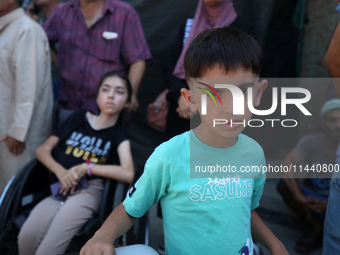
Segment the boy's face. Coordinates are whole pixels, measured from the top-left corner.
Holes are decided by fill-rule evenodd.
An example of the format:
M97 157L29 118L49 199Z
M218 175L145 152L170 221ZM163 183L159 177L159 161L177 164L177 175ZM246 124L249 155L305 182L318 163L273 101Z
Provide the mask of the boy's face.
M198 111L201 118L201 124L198 128L204 137L205 142L214 144L214 141L230 141L232 146L237 141L237 137L243 130L246 126L252 115L248 106L248 88L251 87L253 91L252 100L254 108L259 105L262 93L267 85L267 81L258 82L258 77L250 71L246 71L242 68L239 68L235 71L230 71L227 73L216 64L213 68L205 72L202 76L202 78L195 79L191 79L190 86L190 91L182 88L182 93L190 105L192 111ZM243 93L244 99L244 114L240 115L233 113L233 97L231 91L226 88L215 88L215 84L229 84L237 87ZM202 95L206 93L206 109L206 113L202 113ZM212 88L214 88L218 95L218 97ZM203 102L203 108L205 108L205 103ZM227 139L221 139L222 137Z

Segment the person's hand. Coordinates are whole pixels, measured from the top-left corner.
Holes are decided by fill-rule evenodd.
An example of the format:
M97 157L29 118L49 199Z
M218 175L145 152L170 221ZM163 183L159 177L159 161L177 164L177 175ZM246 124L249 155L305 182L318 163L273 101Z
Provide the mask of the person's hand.
M61 184L61 187L59 193L65 196L68 192L70 189L70 193L73 194L78 183L80 179L74 170L79 166L77 165L68 170L64 170L57 175L58 178Z
M15 155L19 155L26 149L25 144L24 142L21 142L7 135L5 135L1 138L0 142L2 142L7 141L7 145L9 152Z
M297 202L301 204L302 207L305 212L305 215L307 219L311 219L312 217L311 210L307 197L304 195L302 194L296 197Z
M181 95L179 99L178 100L178 106L176 110L180 117L184 119L190 119L190 107L183 96Z
M98 236L95 234L82 248L80 252L80 255L116 255L116 251L111 241L105 240L105 237Z
M71 168L70 171L73 171L78 177L80 179L86 175L88 171L88 165L87 163L83 163L81 164Z
M309 196L307 198L308 207L312 210L318 213L323 212L325 212L327 208L327 201L325 200L321 200L315 197Z
M138 98L137 100L137 95L133 93L131 96L131 101L127 109L128 112L132 112L136 111L139 105Z

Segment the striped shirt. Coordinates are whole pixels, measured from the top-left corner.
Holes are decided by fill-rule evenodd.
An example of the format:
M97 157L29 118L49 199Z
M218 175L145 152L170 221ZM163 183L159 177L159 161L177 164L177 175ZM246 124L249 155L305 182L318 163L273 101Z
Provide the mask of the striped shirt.
M96 98L97 92L97 86L102 75L111 70L117 70L127 74L130 65L135 62L142 60L146 60L151 58L151 54L145 38L139 17L135 10L127 3L115 0L105 0L104 6L101 15L91 27L87 27L81 11L79 0L72 0L70 2L58 5L55 10L48 19L43 26L51 44L59 42L58 61L59 69L62 79L62 84L60 97L60 101L66 104L65 108L72 109L89 109L95 111L97 110Z

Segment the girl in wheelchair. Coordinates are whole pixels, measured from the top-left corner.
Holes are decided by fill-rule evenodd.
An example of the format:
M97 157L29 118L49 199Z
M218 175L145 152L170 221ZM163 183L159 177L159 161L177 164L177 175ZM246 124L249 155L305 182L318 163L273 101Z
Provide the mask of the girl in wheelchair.
M44 255L64 254L73 237L82 227L99 209L100 202L103 189L103 177L129 183L133 181L134 175L133 163L129 141L122 126L122 112L130 103L132 88L128 78L116 72L111 71L102 77L98 88L97 103L100 110L99 116L87 110L81 110L74 113L37 149L36 156L52 173L51 189L52 195L46 198L36 205L21 229L18 238L19 255L26 255L39 254Z

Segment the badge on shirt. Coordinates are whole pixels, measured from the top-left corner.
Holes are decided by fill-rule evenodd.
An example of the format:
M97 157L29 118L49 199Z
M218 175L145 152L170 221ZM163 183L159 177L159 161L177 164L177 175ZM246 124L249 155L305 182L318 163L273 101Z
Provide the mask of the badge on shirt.
M106 31L104 31L102 36L106 39L109 40L115 39L118 38L118 33L114 32Z
M131 198L132 195L136 190L135 186L134 186L130 188L129 193L128 193Z

